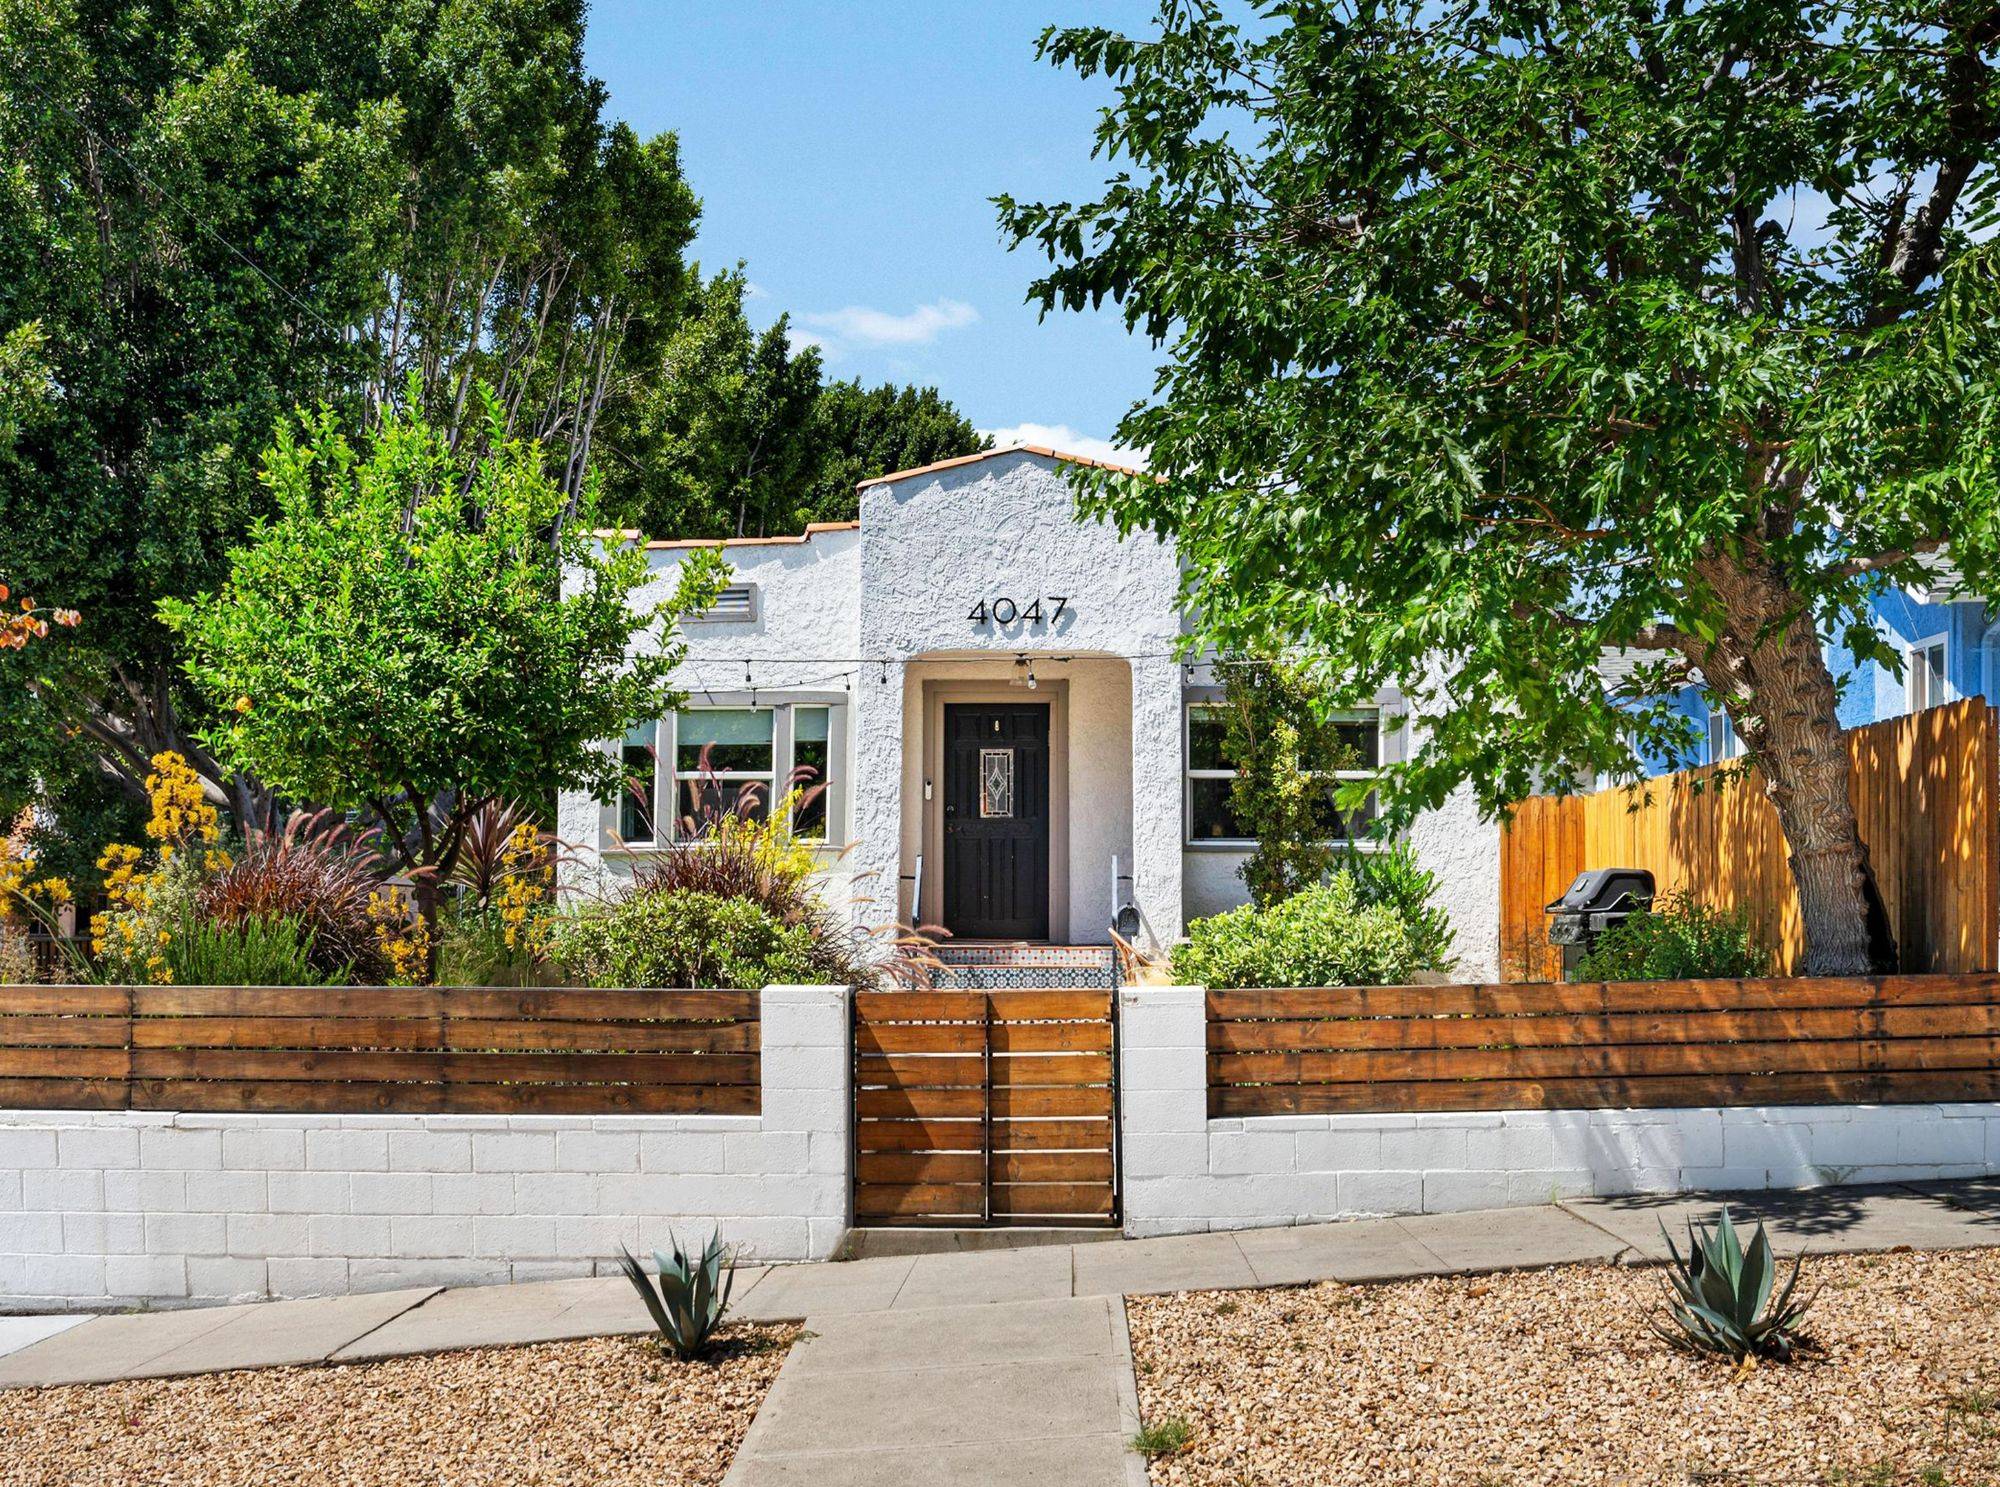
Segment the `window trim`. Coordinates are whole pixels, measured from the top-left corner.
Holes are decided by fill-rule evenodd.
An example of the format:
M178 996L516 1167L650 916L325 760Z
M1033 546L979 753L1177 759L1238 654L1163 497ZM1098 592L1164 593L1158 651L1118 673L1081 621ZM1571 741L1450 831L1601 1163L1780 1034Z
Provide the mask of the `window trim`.
M1950 671L1951 652L1949 631L1943 631L1908 642L1904 649L1904 709L1906 713L1914 713L1921 710L1916 700L1914 683L1920 656L1934 650L1940 654L1937 675L1940 692L1923 703L1922 708L1938 706L1953 701Z
M1220 711L1228 705L1220 699L1188 697L1182 705L1182 796L1183 822L1182 843L1184 851L1242 853L1254 851L1258 844L1255 837L1195 837L1194 832L1194 782L1198 779L1235 779L1240 772L1236 769L1197 769L1192 765L1191 731L1192 715L1196 710ZM1380 705L1336 709L1332 715L1336 720L1356 722L1375 721L1377 767L1314 773L1329 780L1374 779L1380 772L1387 734L1383 725L1391 710ZM1379 842L1350 836L1324 839L1323 845L1337 849L1367 851L1379 850Z
M679 719L681 712L720 711L752 711L772 713L772 770L716 770L717 780L755 781L766 786L768 798L775 802L778 786L796 767L795 709L824 709L827 722L827 772L833 783L827 794L824 836L801 839L812 851L831 857L845 849L849 830L844 791L840 787L848 733L849 695L816 690L789 696L764 692L753 701L750 693L706 692L703 701L686 703L655 722L654 767L651 793L655 808L656 835L651 841L623 842L618 832L621 796L605 806L601 815L603 852L624 859L665 851L689 844L680 826L678 787L684 776L678 771Z
M1711 706L1708 710L1706 728L1706 741L1707 763L1711 765L1719 764L1747 756L1748 750L1725 710ZM1728 744L1734 746L1719 755L1716 748L1716 733L1719 721Z

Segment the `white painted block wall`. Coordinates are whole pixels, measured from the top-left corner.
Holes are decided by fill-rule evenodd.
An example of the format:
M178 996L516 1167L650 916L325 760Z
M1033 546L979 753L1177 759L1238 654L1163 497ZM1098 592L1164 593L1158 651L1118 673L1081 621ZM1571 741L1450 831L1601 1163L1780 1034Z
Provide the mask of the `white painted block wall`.
M1197 987L1142 987L1120 991L1120 1070L1125 1232L1133 1236L1285 1225L1364 1216L1442 1212L1544 1203L1566 1197L1701 1190L1773 1189L1979 1176L2000 1172L2000 1104L1957 1104L1481 1112L1208 1119L1205 991Z
M610 1272L621 1244L640 1252L665 1245L670 1231L698 1243L714 1228L749 1261L795 1261L830 1257L848 1228L850 1209L849 999L845 987L769 987L761 997L763 1098L759 1116L286 1116L156 1112L0 1111L0 1311L143 1305L338 1294L415 1285L517 1281Z

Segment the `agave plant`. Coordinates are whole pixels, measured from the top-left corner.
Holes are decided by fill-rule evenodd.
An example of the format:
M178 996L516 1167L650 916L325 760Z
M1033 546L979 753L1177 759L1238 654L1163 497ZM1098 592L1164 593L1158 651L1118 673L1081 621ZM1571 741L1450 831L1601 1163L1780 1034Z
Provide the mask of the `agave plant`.
M703 1355L724 1318L733 1285L733 1271L725 1265L726 1253L717 1231L713 1233L698 1260L690 1260L670 1234L671 1254L653 1251L659 1275L650 1278L640 1262L621 1247L622 1269L642 1298L657 1328L661 1345L685 1361Z
M1759 1356L1788 1361L1798 1341L1798 1325L1810 1306L1810 1301L1793 1301L1804 1256L1795 1259L1793 1271L1774 1300L1772 1296L1779 1266L1761 1221L1745 1250L1725 1206L1713 1230L1689 1220L1689 1253L1685 1259L1661 1225L1672 1259L1667 1292L1668 1314L1676 1330L1656 1325L1656 1329L1669 1343L1690 1351L1723 1355L1749 1368Z

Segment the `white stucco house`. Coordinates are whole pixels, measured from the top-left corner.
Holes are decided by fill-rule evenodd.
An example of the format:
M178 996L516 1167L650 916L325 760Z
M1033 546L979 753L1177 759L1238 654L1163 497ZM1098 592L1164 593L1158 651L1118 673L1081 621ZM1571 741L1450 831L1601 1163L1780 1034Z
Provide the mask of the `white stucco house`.
M1229 769L1212 709L1222 692L1212 667L1182 662L1177 556L1167 543L1079 518L1062 466L1081 458L1034 446L993 450L864 482L858 522L814 526L802 534L716 543L655 541L644 549L664 597L691 549L718 546L734 571L721 602L685 628L689 654L675 677L689 704L624 740L627 772L651 787L613 806L576 793L560 800L560 830L586 864L614 872L637 855L669 848L707 748L711 791L728 795L752 782L766 799L781 799L796 770L827 786L799 826L825 839L827 870L864 924L942 924L955 940L1104 945L1120 909L1141 946L1170 946L1190 920L1245 901L1238 870L1250 848L1227 808ZM1498 833L1463 792L1412 829L1413 846L1444 881L1463 978L1493 979L1497 963ZM1350 716L1347 738L1365 765L1395 760L1421 722L1388 690Z

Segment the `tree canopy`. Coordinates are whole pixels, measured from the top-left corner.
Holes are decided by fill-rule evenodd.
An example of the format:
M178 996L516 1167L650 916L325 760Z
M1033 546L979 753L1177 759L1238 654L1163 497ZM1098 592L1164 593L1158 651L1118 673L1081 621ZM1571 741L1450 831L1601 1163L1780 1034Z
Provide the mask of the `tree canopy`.
M605 432L612 451L604 463L608 511L622 524L662 537L764 536L797 533L809 523L852 519L857 514L857 483L866 477L977 451L987 442L934 388L863 386L857 381L824 382L820 351L809 343L794 350L788 316L757 333L744 315L746 283L740 270L718 274L704 282L690 269L689 313L661 349L657 365L633 370L639 390Z
M372 813L417 880L420 903L454 867L466 827L484 805L548 799L561 790L589 790L607 799L620 783L620 758L595 745L672 706L665 680L684 652L674 636L679 615L712 602L724 569L713 553L696 554L674 595L648 610L630 602L648 572L643 553L627 545L604 551L588 529L596 510L588 493L579 506L548 473L539 447L504 434L505 408L483 386L475 394L488 431L474 453L413 410L392 414L359 450L327 409L282 429L262 468L277 514L253 522L247 544L230 553L227 579L215 593L162 604L162 619L185 642L187 671L219 721L202 738L219 759L256 775L289 799ZM650 629L658 643L633 650L633 637Z
M198 738L216 721L186 681L157 604L215 589L252 520L273 510L257 458L295 409L325 406L362 439L412 407L469 459L489 440L532 442L556 485L574 502L594 475L609 481L619 509L663 533L710 532L747 500L738 473L748 468L757 518L786 523L815 502L817 358L790 356L783 331L757 339L742 320L739 276L714 285L683 261L700 211L671 134L643 138L607 117L605 87L583 67L585 0L368 0L305 7L282 0L191 0L132 6L104 0L0 0L0 516L0 576L45 603L83 611L86 623L24 653L0 653L0 814L34 798L80 801L102 776L138 803L153 754L180 751L199 769L211 800L253 823L275 806L266 780L225 767ZM655 426L698 452L657 459L647 443ZM499 420L475 395L491 387Z
M1097 509L1175 537L1206 638L1234 651L1297 643L1351 696L1397 682L1427 721L1423 742L1387 782L1390 811L1405 817L1467 781L1491 811L1545 782L1636 770L1638 750L1685 751L1691 742L1658 693L1691 680L1732 717L1784 822L1806 919L1809 970L1867 969L1870 877L1850 806L1828 646L1900 666L1870 622L1870 600L1942 551L1977 592L2000 575L2000 269L1994 245L2000 6L1963 0L1921 6L1888 0L1637 0L1629 5L1303 0L1236 8L1209 0L1168 0L1143 38L1091 26L1045 33L1045 55L1115 88L1097 129L1097 153L1121 164L1096 201L999 205L1010 233L1052 260L1031 293L1047 311L1111 301L1165 349L1155 395L1120 423L1120 441L1149 448L1160 484L1085 472ZM1608 697L1597 671L1605 647L1650 652L1634 697Z

